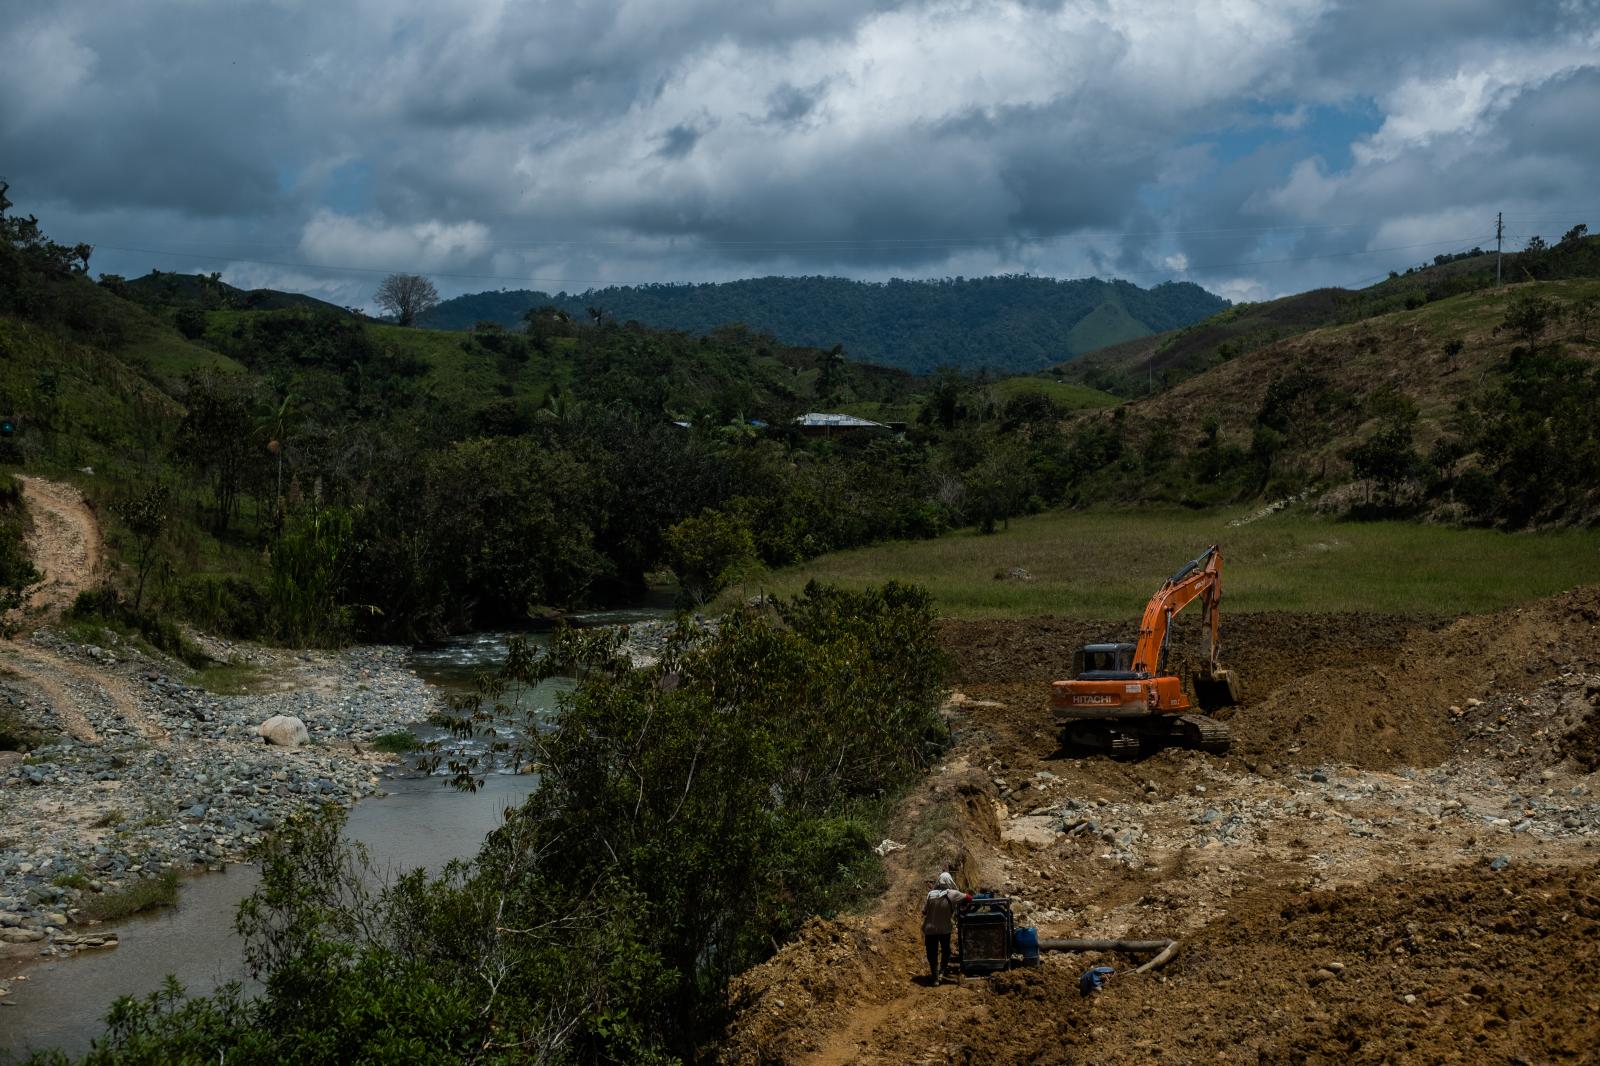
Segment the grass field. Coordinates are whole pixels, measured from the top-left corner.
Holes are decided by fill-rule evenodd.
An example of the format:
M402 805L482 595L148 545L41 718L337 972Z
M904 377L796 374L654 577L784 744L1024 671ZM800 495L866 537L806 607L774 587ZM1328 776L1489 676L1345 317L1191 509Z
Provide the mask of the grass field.
M898 542L824 556L801 566L767 574L731 592L726 602L761 591L789 596L812 578L854 588L895 578L931 589L943 614L955 617L1022 617L1046 614L1133 620L1162 580L1213 542L1223 545L1225 610L1354 610L1430 615L1485 611L1600 580L1600 532L1509 534L1402 523L1350 523L1284 513L1235 528L1227 524L1245 511L1052 513L1014 521L1009 529L987 537L964 531L931 541ZM997 578L1013 568L1028 570L1032 581Z
M1043 376L1024 375L1002 379L993 383L990 387L1000 401L1004 402L1022 395L1035 394L1043 395L1055 402L1061 408L1068 411L1095 409L1113 406L1121 402L1116 396L1081 384L1059 381Z

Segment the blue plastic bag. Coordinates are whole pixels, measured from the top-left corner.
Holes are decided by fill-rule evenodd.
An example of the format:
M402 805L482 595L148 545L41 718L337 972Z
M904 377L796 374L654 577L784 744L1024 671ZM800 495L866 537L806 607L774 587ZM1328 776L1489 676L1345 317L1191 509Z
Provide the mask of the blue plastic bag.
M1087 997L1092 993L1103 990L1105 981L1116 972L1113 968L1106 966L1095 966L1086 971L1079 979L1078 986L1081 995Z

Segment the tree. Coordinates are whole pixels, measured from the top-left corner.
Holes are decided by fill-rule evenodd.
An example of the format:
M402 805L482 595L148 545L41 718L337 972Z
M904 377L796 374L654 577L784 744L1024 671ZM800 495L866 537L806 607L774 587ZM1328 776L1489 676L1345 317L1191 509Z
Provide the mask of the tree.
M683 598L687 603L698 606L710 600L731 583L739 579L756 559L755 545L750 528L739 518L708 508L697 517L686 518L666 531L667 560L679 580Z
M1001 521L1009 529L1009 518L1022 512L1026 504L1029 486L1025 454L1021 446L1013 442L994 445L966 476L967 493L972 514L982 534L993 534Z
M1582 240L1588 234L1588 228L1586 224L1579 223L1564 233L1560 240L1560 244L1565 245L1575 243Z
M412 326L416 318L438 305L439 298L436 288L429 279L416 274L392 274L386 277L375 294L375 298L379 305L396 316L399 326Z
M1501 326L1511 331L1515 336L1531 345L1538 341L1550 323L1559 317L1559 308L1551 298L1524 292L1511 302Z
M817 391L819 398L826 398L833 393L835 375L844 367L845 357L842 345L836 344L819 358L820 372Z
M267 438L266 450L274 457L276 467L275 494L275 506L281 509L283 494L283 475L285 437L291 422L291 406L296 398L291 394L286 394L276 406L268 406L257 415L257 431Z
M133 609L136 615L142 606L142 596L148 575L158 556L156 547L168 524L170 492L164 485L154 484L138 495L120 501L113 509L134 538L137 580Z
M254 456L251 433L253 400L250 383L242 376L206 372L191 375L187 380L184 401L187 411L179 427L176 444L178 456L198 474L211 482L216 504L215 527L218 532L226 530L238 505L238 499L251 460Z

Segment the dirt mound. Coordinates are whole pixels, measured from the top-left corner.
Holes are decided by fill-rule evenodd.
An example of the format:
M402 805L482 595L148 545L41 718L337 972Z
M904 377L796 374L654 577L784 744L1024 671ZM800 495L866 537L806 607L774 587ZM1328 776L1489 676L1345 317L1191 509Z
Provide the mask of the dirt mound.
M1592 1062L1600 1047L1595 1008L1600 1002L1600 867L1492 872L1482 867L1455 870L1446 887L1399 877L1330 892L1299 893L1271 887L1237 902L1230 914L1184 942L1179 959L1158 974L1130 975L1126 959L1047 954L1041 967L931 991L893 1004L843 1061L878 1064L913 1062L993 1063L1428 1062ZM1077 975L1094 963L1120 969L1104 991L1086 1000L1077 992ZM742 1061L797 1061L790 1055Z
M1600 587L1587 587L1493 614L1446 621L1379 614L1266 612L1227 615L1223 632L1223 660L1242 682L1241 706L1225 713L1235 737L1235 750L1248 758L1303 765L1332 762L1372 768L1435 765L1454 753L1462 734L1449 708L1529 693L1541 683L1567 672L1593 672L1600 668ZM1025 620L941 622L941 639L954 662L954 683L1013 703L1036 729L1048 729L1048 682L1069 676L1073 650L1086 643L1129 639L1128 625L1055 617ZM1192 672L1200 645L1198 617L1184 616L1175 623L1170 667L1184 677Z
M1600 587L1586 587L1495 614L1465 617L1438 629L1413 630L1403 641L1357 665L1325 665L1292 677L1260 700L1248 702L1230 717L1238 752L1306 764L1337 762L1366 767L1435 765L1452 755L1458 738L1450 707L1528 692L1563 672L1594 672L1600 664Z
M1308 668L1349 665L1390 657L1396 647L1418 629L1442 623L1412 617L1354 612L1301 613L1260 612L1225 615L1221 658L1243 678L1245 700L1259 699ZM1137 618L1120 623L1047 616L1033 619L987 621L941 620L940 639L955 663L954 678L958 685L1034 681L1044 683L1069 676L1073 651L1087 643L1134 640L1137 632ZM1181 672L1190 669L1201 643L1198 615L1181 615L1173 625L1171 666Z
M1137 761L1069 757L1057 749L1047 683L1068 673L1073 647L1125 635L1112 625L1066 619L941 623L960 695L951 698L955 748L903 808L891 833L911 846L889 858L890 889L869 916L817 923L737 985L739 1013L721 1061L826 1065L849 1063L1446 1062L1600 1061L1600 797L1584 771L1600 763L1600 588L1589 587L1491 615L1440 621L1357 614L1230 614L1224 632L1224 661L1242 675L1245 701L1230 713L1238 756L1171 750ZM1132 975L1127 957L1048 953L1039 968L931 988L923 982L916 902L932 874L949 864L964 887L989 886L1012 897L1018 918L1049 936L1178 936L1181 955L1157 975ZM1077 976L1097 962L1120 969L1106 992L1086 999L1077 994ZM1174 645L1193 643L1199 620L1186 618Z
M917 921L923 895L932 885L930 871L950 870L961 884L981 884L990 876L978 857L992 852L1000 837L985 776L959 761L931 787L913 794L889 827L893 839L904 847L888 854L889 887L870 914L827 920L814 917L773 958L735 978L729 995L737 1019L719 1050L720 1063L784 1064L808 1056L818 1062L849 1062L855 1033L866 1033L889 1017L891 1007L919 987L908 979L926 971L919 940L899 933L900 927ZM851 1015L852 1025L837 1029L840 1015Z
M1231 1055L1285 1062L1346 1061L1507 1062L1591 1061L1600 1048L1595 1012L1600 991L1600 867L1491 871L1484 867L1458 869L1447 879L1386 878L1370 885L1279 900L1269 892L1194 939L1184 963L1168 972L1166 988L1138 988L1138 1006L1177 1024L1188 1010L1210 1002L1212 1024L1182 1029L1195 1060Z
M774 959L739 976L731 991L731 1006L738 1014L738 1023L721 1049L720 1061L727 1063L774 1064L791 1061L798 1052L817 1052L829 1015L856 1000L892 994L885 986L891 968L875 964L879 949L862 924L812 918Z

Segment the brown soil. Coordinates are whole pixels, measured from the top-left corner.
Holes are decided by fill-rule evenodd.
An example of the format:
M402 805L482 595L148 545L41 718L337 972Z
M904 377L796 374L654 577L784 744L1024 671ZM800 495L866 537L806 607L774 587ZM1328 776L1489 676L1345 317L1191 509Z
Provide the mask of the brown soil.
M1355 615L1233 615L1227 620L1225 661L1243 677L1246 701L1230 713L1236 751L1223 757L1171 750L1135 763L1073 758L1058 750L1047 706L1047 681L1064 675L1076 644L1121 636L1113 627L1058 618L942 624L959 691L949 705L956 746L891 825L890 887L868 914L814 921L772 960L739 979L723 1060L731 1063L1600 1062L1600 789L1594 740L1600 731L1600 590L1591 587L1497 614L1446 621ZM1180 938L1180 955L1156 974L1131 975L1132 958L1047 952L1041 967L932 987L926 983L917 918L920 898L940 869L951 869L964 888L990 887L1014 898L1020 919L1047 937ZM1081 998L1076 977L1097 962L1120 970L1103 993Z
M29 597L24 619L38 626L55 620L100 578L105 549L98 521L78 490L68 484L19 475L32 523L27 542L34 563L44 577ZM85 711L86 706L104 707L113 719L123 719L152 741L165 742L168 734L143 711L140 699L122 677L64 657L29 642L0 640L0 662L17 680L44 697L58 716L57 726L82 742L97 743L100 738Z
M98 578L104 556L103 543L97 521L77 489L68 484L18 475L34 525L27 542L35 565L45 577L29 597L28 610L32 621L41 624L53 621L72 604L80 593L90 588Z

